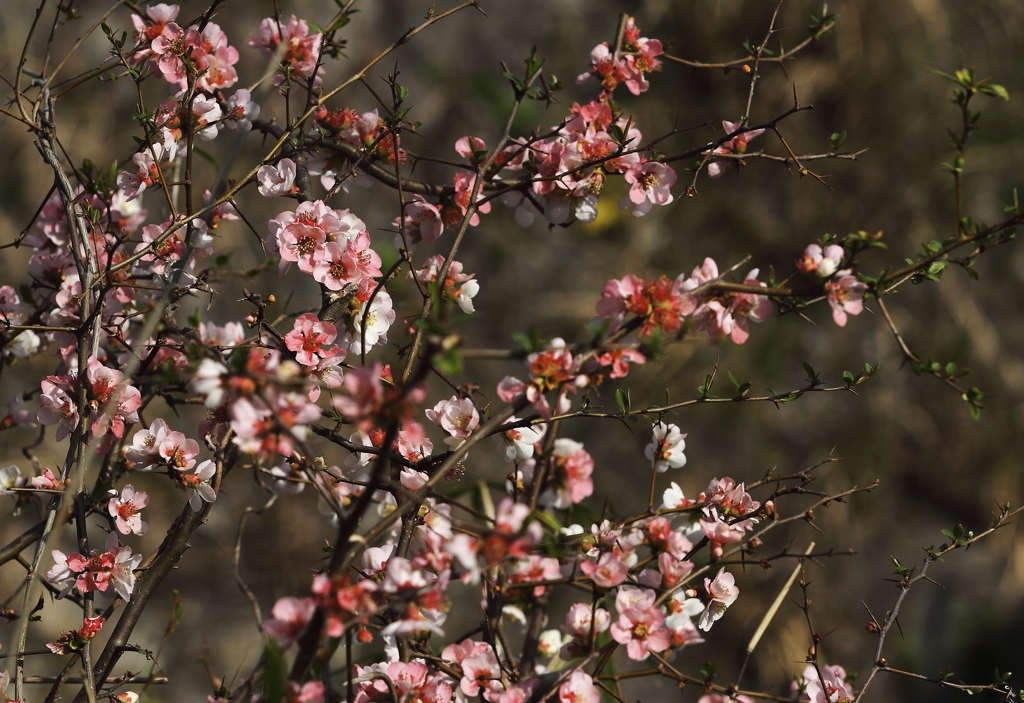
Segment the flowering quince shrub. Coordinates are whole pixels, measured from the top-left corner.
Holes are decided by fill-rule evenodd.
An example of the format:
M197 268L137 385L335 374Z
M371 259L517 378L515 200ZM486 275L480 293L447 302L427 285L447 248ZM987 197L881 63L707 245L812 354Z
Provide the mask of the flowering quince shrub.
M115 674L150 599L217 504L219 493L246 472L272 477L272 492L288 496L311 484L335 536L305 589L256 611L266 654L233 687L211 691L209 701L279 701L573 703L623 700L623 670L699 688L701 703L752 701L765 695L697 671L701 648L750 583L744 567L799 560L832 555L767 546L772 530L875 486L812 493L813 469L783 476L698 478L705 491L687 498L677 482L658 486L660 474L688 469L684 407L713 402L790 402L809 392L854 389L878 372L877 364L828 389L809 365L807 387L758 398L742 383L730 397L716 397L710 373L693 400L637 407L619 383L638 364L657 364L662 347L688 336L741 346L775 315L826 302L840 328L874 302L901 345L883 299L906 281L937 280L961 247L975 255L1009 239L1021 212L990 228L970 224L910 262L871 277L859 257L884 248L878 235L827 236L794 253L792 274L709 258L673 275L626 271L593 293L595 316L583 341L533 340L502 356L515 367L492 390L459 376L465 339L453 332L458 315L488 315L474 301L488 272L465 273L456 252L505 205L522 227L593 222L606 187L620 178L618 207L640 218L686 194L673 163L692 161L693 184L766 154L751 145L803 107L759 124L748 115L722 121L724 134L675 158L663 155L618 106L616 94L644 95L674 58L624 15L612 40L597 43L576 83L591 93L527 136L497 126L486 138L468 134L437 154L454 169L449 180L429 184L407 176L408 90L389 77L391 101L366 112L346 104L337 59L355 2L324 22L278 13L257 23L249 37L229 37L214 21L220 2L190 20L177 4L128 5L103 19L109 61L144 96L160 90L158 108L140 111L136 149L107 175L75 161L74 146L61 142L62 115L45 72L29 84L19 75L6 117L27 127L56 182L19 245L32 249L26 279L0 287L0 346L9 365L34 356L50 369L34 391L10 399L0 429L37 428L67 452L64 462L31 474L17 465L0 467L0 490L20 511L35 503L45 520L0 555L2 565L36 545L20 606L9 610L13 674L0 673L0 700L35 700L28 641L41 588L83 611L41 655L68 658L46 700L81 684L83 700L140 700ZM271 313L276 297L240 290L252 313L222 325L179 318L181 303L212 292L218 229L244 223L261 242L267 272L321 293L318 311ZM604 499L595 474L603 453L567 435L568 418L629 420L649 441L626 470L650 479L647 509L636 515L580 519L579 505ZM824 703L861 700L877 673L889 670L881 651L904 596L941 556L985 536L959 530L916 571L897 565L902 595L883 620L869 623L878 645L860 681L821 656L814 628L802 674L794 668L793 699ZM264 143L265 156L242 178L200 184L193 157L226 137ZM496 450L509 467L504 493L486 487L480 510L439 489L462 478L473 455ZM515 113L525 100L548 100L563 87L531 52L523 75L507 72ZM390 236L370 233L353 186L392 190L399 201ZM971 101L1006 91L959 71L956 100L966 117ZM973 413L980 411L981 394L919 360L903 345L908 360L960 391ZM175 413L160 417L157 400L203 406L207 417L197 424ZM487 3L469 2L429 14L396 47L451 15ZM263 225L246 215L247 203L269 198L278 214ZM853 158L836 144L831 154L785 157L804 176L815 158ZM236 66L269 66L259 84L241 88ZM154 553L135 551L149 529L167 534ZM476 615L484 620L460 638L447 621ZM746 64L752 100L762 49L754 46ZM68 553L52 546L71 523L79 549ZM616 399L618 413L593 406L600 392ZM828 14L811 29L818 40L836 23ZM166 479L185 495L163 506ZM812 504L789 508L795 494L812 495ZM1017 512L1006 504L992 529ZM1001 690L1003 681L960 688ZM449 387L439 395L429 390L438 378ZM965 118L960 157L973 122Z

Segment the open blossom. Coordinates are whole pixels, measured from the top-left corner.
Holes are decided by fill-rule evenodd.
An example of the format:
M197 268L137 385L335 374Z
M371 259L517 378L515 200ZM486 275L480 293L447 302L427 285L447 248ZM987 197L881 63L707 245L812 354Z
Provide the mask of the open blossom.
M499 451L507 462L530 459L534 454L534 446L543 436L546 430L545 424L529 427L520 427L504 431L496 436L500 444ZM508 424L514 423L519 419L514 416L509 418Z
M643 589L638 591L622 590L616 597L616 607L619 612L619 620L611 625L611 633L614 640L621 644L626 644L629 658L637 661L646 659L650 651L661 652L667 649L671 643L670 633L664 626L664 612L654 604L656 595L654 591Z
M867 284L861 282L847 269L837 273L838 281L826 283L827 298L832 310L834 323L843 328L847 322L847 315L859 315L863 310L862 292L867 290Z
M583 671L576 669L572 674L559 688L559 703L601 703L601 691L594 685L592 677Z
M77 393L75 377L70 376L47 376L41 383L40 408L37 414L38 421L43 425L58 425L55 435L56 441L61 441L77 426L79 418L78 408L74 399Z
M710 598L702 615L699 620L699 628L704 631L709 631L713 623L722 617L727 609L738 598L739 590L735 585L735 576L725 571L724 567L719 570L714 580L705 577L704 584Z
M85 374L92 419L91 429L94 436L101 437L109 430L117 439L123 435L125 423L138 423L138 410L142 404L141 392L133 386L123 383L123 372L104 366L95 357L91 357Z
M410 201L405 204L402 224L411 244L421 241L429 244L437 240L444 231L444 222L439 208L425 200L421 195L415 194ZM396 236L396 243L402 244L402 236ZM397 217L393 226L397 229L399 225Z
M227 100L227 112L225 116L225 124L231 129L240 129L247 132L251 129L251 121L257 118L260 113L260 105L252 101L252 97L249 91L245 89L239 89Z
M625 170L624 175L626 182L630 184L630 189L619 204L619 208L624 210L628 207L632 207L631 213L637 217L647 214L655 204L660 205L667 205L674 201L670 189L675 183L678 177L672 168L662 163L650 161L632 165Z
M296 361L306 366L317 366L322 359L326 359L338 355L341 351L337 345L330 346L337 337L337 330L333 323L319 320L314 313L306 313L296 319L292 331L285 336L285 342L288 349L296 353Z
M611 552L605 552L597 563L586 561L581 562L579 567L581 572L591 577L597 587L608 589L617 586L625 582L630 568Z
M322 34L318 33L310 35L307 22L292 15L286 23L273 17L265 18L260 24L257 36L250 39L248 46L259 49L264 58L269 59L274 56L280 43L284 43L285 47L281 61L282 67L287 68L293 77L309 79L313 76L319 56ZM280 74L275 80L275 85L281 84Z
M296 164L291 158L282 158L276 166L267 164L260 166L257 172L258 192L265 197L283 196L292 195L298 191L295 185L296 171Z
M194 472L177 474L175 476L176 480L189 491L189 504L192 510L196 512L202 510L203 502L211 503L216 501L216 493L209 483L216 473L216 464L210 460L205 460L199 464Z
M448 401L439 401L433 408L424 411L428 418L439 425L452 436L444 440L450 446L457 446L470 436L479 426L480 419L479 412L470 398L460 399L456 396L452 396Z
M312 598L297 598L289 596L278 599L271 612L272 619L267 621L263 625L263 630L268 636L276 638L282 648L287 649L300 635L312 617L315 610L315 605Z
M151 49L157 68L168 82L179 84L183 88L187 87L186 55L192 50L201 50L201 38L197 30L191 27L186 31L174 22L168 22L163 28L160 34L153 39Z
M664 472L671 468L680 468L686 464L686 458L683 452L685 448L685 434L681 433L676 425L659 422L654 425L652 443L645 448L645 457L654 463L654 467L659 473Z
M805 668L801 681L792 683L793 698L798 698L801 687L811 703L848 703L854 699L854 690L846 681L846 672L840 665L821 666L822 679L813 665L809 665Z
M114 518L117 529L122 535L132 533L142 536L148 531L148 524L141 520L140 514L142 509L148 505L149 499L147 492L136 492L132 485L128 484L122 490L120 497L115 494L108 502L108 512Z
M382 276L380 256L370 246L370 238L368 232L363 231L358 233L353 239L341 242L329 242L325 245L323 255L317 259L312 272L314 279L323 284L330 290L339 291L351 284L362 285L365 281Z
M195 457L199 454L199 445L197 441L186 437L182 432L172 431L167 433L163 440L159 443L157 450L160 457L171 467L179 471L186 471L191 469L196 463Z

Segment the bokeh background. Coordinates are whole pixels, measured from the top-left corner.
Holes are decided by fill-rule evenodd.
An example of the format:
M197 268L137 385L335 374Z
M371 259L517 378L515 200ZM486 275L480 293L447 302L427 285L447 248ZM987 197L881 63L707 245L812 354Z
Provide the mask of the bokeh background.
M983 116L967 157L965 210L979 221L997 222L1021 181L1024 6L1013 0L866 0L829 2L838 27L783 68L769 65L758 83L751 120L772 119L798 100L815 108L784 121L782 131L797 153L825 153L831 133L847 130L846 150L869 149L858 161L815 162L832 189L774 163L753 161L713 182L701 176L694 199L680 197L691 164L678 162L677 201L639 220L614 208L619 194L611 188L596 224L519 229L501 204L469 233L458 257L482 282L476 313L458 328L472 348L511 348L515 331L583 341L604 281L631 273L677 276L712 255L723 267L751 254L752 265L786 274L805 245L825 234L883 230L890 250L861 257L864 272L875 273L955 231L952 180L938 165L952 156L945 128L958 124L951 84L931 73L969 67L1007 87L1013 101L978 100ZM698 337L666 348L662 359L632 371L626 382L635 405L691 397L717 361L728 394L727 369L759 391L804 386L803 360L812 364L827 382L840 382L842 371L881 362L881 373L854 394L813 394L786 406L743 404L687 408L673 419L687 434L687 467L664 477L696 495L716 475L753 481L772 468L784 474L834 455L845 460L821 468L815 488L832 491L880 480L876 492L818 512L817 531L805 525L773 534L761 554L808 543L857 553L808 567L815 629L829 634L821 646L825 662L865 673L875 648L864 603L880 618L896 599L890 556L912 565L957 522L980 532L999 503L1024 501L1019 445L1024 417L1023 312L1024 250L1012 244L980 258L978 283L951 269L939 284L904 287L889 306L912 350L971 369L965 382L986 392L986 410L976 423L950 388L901 367L901 354L875 307L838 330L824 306L760 323L746 345L710 344ZM382 76L397 69L421 129L402 144L413 152L453 160L455 139L471 133L494 143L512 99L499 62L518 70L532 45L567 87L553 106L527 102L514 124L520 135L557 124L571 103L591 98L595 84L573 85L595 43L613 39L619 11L633 13L644 35L670 43L669 53L692 60L723 61L743 56L742 42L762 40L775 4L763 0L519 1L482 3L487 16L469 9L430 29L369 72L365 81L383 96ZM1015 524L966 552L957 552L929 572L941 586L923 583L913 590L885 652L891 666L932 676L947 665L964 682L984 683L1024 662L1024 537ZM158 660L173 682L146 692L152 700L190 700L211 693L210 675L230 683L257 661L260 647L252 610L235 585L230 562L240 513L267 500L247 467L230 474L208 524L196 533L190 551L155 600L131 642L155 651L166 629L174 590L181 594L185 615ZM743 114L749 83L743 72L700 71L667 62L640 99L619 91L620 106L650 138L678 125L710 124L661 143L666 153L677 153L721 135L719 121ZM308 492L282 499L246 526L242 572L266 614L277 597L304 594L331 529ZM131 157L136 88L125 79L82 85L57 102L58 133L75 164L90 159L101 166ZM566 435L584 442L596 461L596 493L586 507L627 515L645 506L647 428L574 421L563 426ZM675 666L692 675L713 660L722 682L733 681L747 640L790 569L784 564L766 574L753 568L737 578L743 595L707 639L676 657ZM24 129L0 119L0 239L7 243L27 226L52 182ZM328 64L325 86L344 79L425 15L429 2L357 2L342 60ZM791 603L783 607L751 661L743 686L785 695L810 642L803 614ZM318 307L315 283L292 276L222 277L211 300L193 301L205 318L222 324L248 312L237 303L242 285L277 295L282 316ZM241 84L255 83L265 64L246 43L273 3L228 1L216 18L241 53ZM379 185L333 201L365 219L384 258L394 258L386 228L399 210L395 195ZM0 75L11 81L35 4L11 1L0 16ZM183 501L153 476L134 481L155 496L146 513L152 532L132 546L154 549ZM961 695L925 683L882 675L872 694L876 700L950 700ZM0 377L0 402L56 369L52 352L5 369ZM777 38L790 47L805 38L808 16L822 4L788 0L779 13ZM261 255L244 226L227 223L219 244L241 271L258 265ZM478 382L487 395L502 375L524 373L516 362L469 361L459 380ZM28 648L37 648L75 620L74 608L48 601ZM106 7L75 4L83 18L57 28L51 67ZM508 468L486 447L473 452L464 482L500 482ZM0 463L32 468L21 448L36 441L37 433L15 429L0 435ZM100 63L109 49L99 33L86 41L61 74L65 79ZM293 204L261 199L251 187L241 199L245 214L257 227ZM456 590L450 637L479 622L473 590ZM7 249L0 260L0 282L24 283L27 250ZM333 2L282 2L282 11L324 24L334 12ZM0 543L4 545L39 519L38 507L15 517L3 508ZM625 686L625 699L674 699L669 682L641 681ZM330 103L365 110L378 106L372 91L356 84ZM259 136L251 135L231 173L239 177L263 154ZM0 602L5 602L23 577L23 568L11 562L0 570ZM64 455L50 434L32 452L43 465L55 466ZM147 412L187 429L199 416L154 406ZM412 176L445 182L452 171L421 161ZM143 89L149 110L167 96L167 85L151 79ZM43 61L46 31L29 46L29 69ZM206 147L214 161L224 158L231 132ZM126 655L119 666L146 673L152 663ZM131 31L130 11L122 8L107 23ZM267 98L263 115L284 117L281 100ZM206 6L187 0L180 17L196 17ZM333 465L344 460L330 445L315 444ZM33 664L35 674L58 668L56 657ZM567 602L553 602L552 627L560 624ZM613 406L610 384L593 402ZM212 178L215 168L200 161L199 180ZM754 143L784 153L770 135ZM392 293L401 301L409 284L397 280ZM151 221L166 217L152 197ZM0 622L6 645L15 626ZM407 341L397 324L390 341ZM430 404L449 393L437 386Z

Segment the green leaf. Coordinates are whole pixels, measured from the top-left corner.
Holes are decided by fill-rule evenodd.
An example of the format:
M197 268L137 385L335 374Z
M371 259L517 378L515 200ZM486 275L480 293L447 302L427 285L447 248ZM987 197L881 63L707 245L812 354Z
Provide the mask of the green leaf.
M738 389L740 385L740 384L733 373L731 371L727 371L727 373L730 379L736 387Z
M950 376L954 376L957 372L958 368L954 362L948 362L945 368L946 374Z
M843 371L843 378L847 385L852 385L855 383L856 379L853 374L849 371Z
M620 410L625 414L628 410L628 397L626 391L620 388L615 391L615 396L616 402Z
M408 95L408 89L395 82L394 87L396 96L399 101L403 101L407 99Z
M844 143L848 133L844 130L844 131L837 133L833 133L830 137L830 143L833 151L838 150L842 145Z

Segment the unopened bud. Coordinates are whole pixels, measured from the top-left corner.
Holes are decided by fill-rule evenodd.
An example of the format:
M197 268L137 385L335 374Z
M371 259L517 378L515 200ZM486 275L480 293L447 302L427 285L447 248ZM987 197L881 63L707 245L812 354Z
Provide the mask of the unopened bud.
M272 294L271 294L266 297L266 301L268 304L272 304L276 302L276 297Z
M866 631L873 633L877 633L881 631L881 628L873 621L869 621L865 626Z
M743 64L741 68L741 69L744 73L749 74L751 73L751 69L749 65L747 64Z

